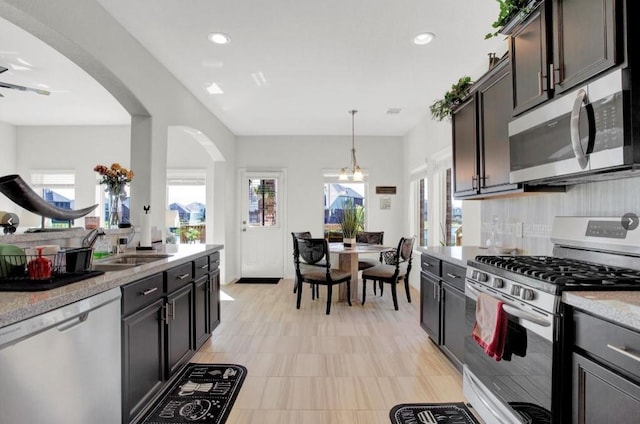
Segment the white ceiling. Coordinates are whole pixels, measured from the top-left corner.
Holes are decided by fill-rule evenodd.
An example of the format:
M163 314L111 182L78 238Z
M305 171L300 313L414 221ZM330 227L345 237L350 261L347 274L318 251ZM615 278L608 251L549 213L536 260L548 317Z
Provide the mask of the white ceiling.
M494 0L237 0L230 1L207 0L96 0L110 13L236 135L264 135L349 134L351 129L350 109L357 109L356 133L360 135L405 135L427 114L429 105L443 94L457 79L466 74L476 78L486 71L490 51L503 55L507 44L502 38L484 39L498 13L498 2ZM17 125L58 124L104 124L129 122L126 113L98 84L58 53L0 19L0 65L7 66L21 58L32 65L29 71L9 71L0 75L0 81L33 86L43 82L53 91L49 97L0 89L0 120ZM416 34L425 31L436 33L436 40L427 46L414 46L411 41ZM228 33L232 41L227 46L213 45L206 36L213 31ZM225 92L211 95L204 88L213 81ZM388 108L402 108L401 114L386 114ZM262 84L255 83L260 73L265 78Z

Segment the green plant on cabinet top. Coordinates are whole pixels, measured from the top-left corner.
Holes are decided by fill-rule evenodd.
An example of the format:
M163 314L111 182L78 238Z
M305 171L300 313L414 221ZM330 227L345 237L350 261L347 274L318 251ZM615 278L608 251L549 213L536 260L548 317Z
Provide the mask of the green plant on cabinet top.
M432 117L432 119L440 121L451 118L452 114L452 109L459 105L468 94L473 83L469 76L464 76L459 79L457 83L454 83L449 91L445 93L444 98L436 101L430 106L430 110Z
M499 4L499 14L495 21L492 23L492 27L497 31L491 32L485 35L485 39L491 38L500 34L502 29L511 21L520 16L525 17L541 0L497 0Z

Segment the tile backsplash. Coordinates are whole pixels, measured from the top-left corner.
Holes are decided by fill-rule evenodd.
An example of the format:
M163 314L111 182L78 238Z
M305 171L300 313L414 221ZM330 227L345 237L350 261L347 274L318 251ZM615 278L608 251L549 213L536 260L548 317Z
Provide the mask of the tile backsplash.
M632 212L640 215L640 177L629 178L568 186L565 193L539 193L514 197L483 200L481 208L481 240L488 240L494 215L498 217L498 236L504 245L512 245L525 254L551 254L553 246L549 239L554 216L589 216L622 217L625 213ZM520 225L522 229L520 238Z

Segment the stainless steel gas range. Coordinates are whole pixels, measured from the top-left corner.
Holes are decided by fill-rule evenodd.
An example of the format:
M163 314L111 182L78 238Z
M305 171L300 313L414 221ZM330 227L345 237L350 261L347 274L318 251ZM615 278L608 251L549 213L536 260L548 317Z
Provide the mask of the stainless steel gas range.
M561 387L567 376L563 366L562 292L569 290L640 290L640 231L637 217L630 215L622 218L580 217L558 217L554 220L551 239L554 244L552 256L479 256L468 262L465 291L466 299L465 323L468 331L466 332L463 377L464 394L477 412L488 423L502 423L561 424L570 412L565 409L570 403ZM471 335L476 319L476 302L481 292L500 301L507 317L506 338L502 359L498 361L486 354Z

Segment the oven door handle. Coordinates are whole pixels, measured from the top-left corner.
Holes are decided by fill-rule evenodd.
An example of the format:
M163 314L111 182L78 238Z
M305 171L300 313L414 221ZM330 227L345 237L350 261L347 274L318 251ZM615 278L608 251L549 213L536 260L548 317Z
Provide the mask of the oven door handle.
M466 283L465 286L466 288L465 293L469 292L472 296L467 296L475 300L476 300L480 292L481 291L479 291L468 283Z
M506 313L515 317L532 323L544 327L550 327L552 323L549 321L520 309L511 305L504 303L502 308ZM466 286L466 290L473 296L467 296L475 300L476 300L480 292L479 290L467 283Z
M508 314L516 317L523 320L528 321L541 326L546 327L551 326L551 322L548 321L534 315L521 310L515 307L511 306L507 304L503 304L502 309Z

